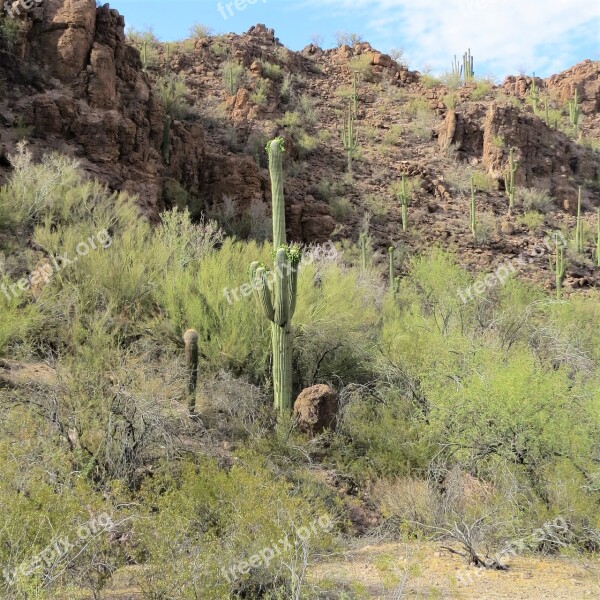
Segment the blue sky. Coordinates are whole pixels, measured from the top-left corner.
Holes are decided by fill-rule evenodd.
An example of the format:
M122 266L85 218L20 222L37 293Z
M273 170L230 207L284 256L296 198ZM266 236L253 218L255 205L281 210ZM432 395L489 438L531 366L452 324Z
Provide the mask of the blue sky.
M217 33L242 32L259 22L273 28L282 42L291 49L299 50L309 43L313 34L321 35L327 48L334 45L336 31L358 32L376 48L385 51L394 48L402 48L411 68L421 70L428 66L437 74L448 70L455 54L460 55L469 47L475 58L476 74L493 76L498 79L523 71L544 77L563 70L584 59L600 60L600 0L466 0L253 0L238 0L237 8L234 0L141 0L114 0L110 4L125 16L127 25L139 29L151 26L161 40L172 40L186 38L190 25L196 22L211 26ZM219 10L219 3L226 18Z

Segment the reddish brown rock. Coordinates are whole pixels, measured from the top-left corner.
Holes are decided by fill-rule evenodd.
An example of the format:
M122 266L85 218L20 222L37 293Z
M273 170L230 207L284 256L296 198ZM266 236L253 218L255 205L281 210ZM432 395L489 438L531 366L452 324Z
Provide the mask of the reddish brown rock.
M294 403L294 415L298 429L304 433L311 435L315 435L321 433L326 429L335 430L337 418L338 400L338 396L336 391L328 385L319 384L303 390Z

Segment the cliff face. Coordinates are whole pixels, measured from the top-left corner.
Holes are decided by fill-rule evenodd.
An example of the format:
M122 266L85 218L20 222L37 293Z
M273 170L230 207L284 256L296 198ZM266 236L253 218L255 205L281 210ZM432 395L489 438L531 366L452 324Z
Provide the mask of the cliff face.
M0 178L8 165L7 156L12 152L24 128L32 133L28 142L36 155L54 149L77 157L85 170L114 189L126 191L138 196L140 209L154 221L169 199L164 196L169 183L175 181L193 196L202 198L204 208L216 207L226 198L233 199L236 211L244 211L254 202L262 203L268 211L269 180L251 157L233 155L216 146L207 149L203 127L199 122L175 120L172 124L169 162L165 164L161 154L164 108L153 82L143 70L138 50L126 43L124 17L107 5L98 8L93 0L55 0L33 10L22 21L26 34L15 49L1 51L0 78L4 83L0 106ZM289 208L289 223L291 236L299 240L327 239L334 226L326 206L318 207L316 202L293 198Z
M141 210L155 221L163 208L191 201L196 211L242 216L254 211L266 217L270 209L270 185L264 157L264 142L278 134L286 139L286 209L290 238L304 243L356 237L368 211L374 247L384 255L388 245L402 242L417 251L439 241L462 248L465 262L473 266L519 250L532 233L516 222L503 226L486 255L471 246L467 206L462 205L464 196L451 175L459 169L479 169L492 179L485 204L498 222L506 216L502 178L509 150L513 147L520 164L518 186L543 189L558 200L547 227L569 226L578 185L583 185L586 216L594 214L600 198L596 183L600 175L598 153L589 146L600 137L600 62L586 61L546 80L535 79L542 98L549 98L554 112L563 115L563 127L549 127L529 102L532 77L508 77L501 87L490 85L481 92L473 82L452 90L441 82L432 83L364 42L325 51L311 44L301 52L289 52L268 28L260 24L241 35L230 34L167 45L154 43L154 61L143 69L139 51L124 36L124 18L107 5L96 7L94 0L55 0L43 3L21 19L25 33L10 49L0 44L0 181L10 168L7 156L24 136L36 156L53 149L77 157L85 170L111 187L138 195ZM162 155L164 106L155 81L168 72L185 81L187 101L194 107L188 117L172 120L168 162ZM346 114L355 69L359 74L357 122L361 149L353 178L345 177L346 159L341 140L341 117ZM419 235L409 238L401 233L399 208L390 186L404 174L420 179L410 210ZM578 90L586 144L574 139L565 124L564 105ZM222 75L227 60L244 72L232 95Z

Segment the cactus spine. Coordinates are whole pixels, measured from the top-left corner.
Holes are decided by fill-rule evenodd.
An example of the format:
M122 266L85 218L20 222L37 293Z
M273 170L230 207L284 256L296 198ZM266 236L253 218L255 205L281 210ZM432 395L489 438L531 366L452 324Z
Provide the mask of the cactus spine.
M352 164L353 158L358 147L358 134L355 130L354 125L354 118L350 110L348 113L348 118L344 121L344 125L342 131L342 142L347 155L348 167L348 173L352 174Z
M476 242L477 236L476 211L475 194L474 181L472 176L471 179L471 190L470 213L470 221L473 238Z
M187 374L188 384L187 390L189 411L190 415L195 414L196 402L196 393L198 374L198 362L199 358L198 341L199 337L197 331L193 329L189 329L184 333L185 355L185 365Z
M581 254L584 252L584 236L583 223L581 215L581 192L582 188L579 185L578 192L577 217L576 226L576 235L575 233L576 248L578 253Z
M273 292L268 286L266 269L257 262L251 264L251 273L254 283L253 288L255 296L265 315L271 323L273 359L273 373L274 403L281 416L288 414L292 411L292 335L291 322L295 312L297 296L297 269L301 256L298 246L288 247L286 239L285 216L285 205L283 181L282 154L284 150L282 138L276 138L269 143L267 147L272 188L273 216L273 240L275 252Z
M389 276L390 292L393 298L395 299L397 295L399 286L399 279L395 276L394 253L394 247L388 247L389 265Z
M579 134L579 125L581 114L581 109L579 103L578 91L576 88L574 98L569 101L569 113L571 125L574 127L574 133L577 138Z
M505 188L509 198L509 214L511 214L514 204L516 188L516 175L519 165L518 161L514 161L514 149L510 148L508 171L504 174Z

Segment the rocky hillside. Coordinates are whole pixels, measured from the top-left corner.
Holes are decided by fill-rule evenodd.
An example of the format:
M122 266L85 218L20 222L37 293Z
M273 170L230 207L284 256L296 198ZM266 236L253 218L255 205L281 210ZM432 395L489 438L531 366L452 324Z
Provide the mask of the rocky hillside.
M88 172L115 189L136 193L142 211L155 221L163 208L179 205L217 217L237 234L262 236L269 208L269 187L263 147L267 140L279 134L286 138L288 224L292 238L304 242L351 239L368 230L377 261L384 261L386 248L394 244L403 256L436 243L456 249L460 260L470 269L487 272L517 257L520 272L551 287L553 283L547 253L539 252L548 231L562 230L566 237L573 237L578 189L581 185L587 243L585 253L569 261L566 287L583 288L598 284L600 277L593 254L596 210L600 203L600 63L587 61L545 80L523 76L507 78L501 86L477 80L460 85L446 78L445 82L413 71L363 42L326 51L311 44L300 53L287 50L267 27L258 24L243 35L206 36L167 45L125 34L125 19L107 5L99 7L91 0L58 0L35 9L21 20L22 31L10 41L0 39L0 182L10 170L9 156L24 138L37 157L52 149L77 157ZM353 95L354 72L357 80L356 128L359 142L350 176L340 133ZM518 163L516 207L510 215L504 181L511 148ZM403 232L397 188L403 174L408 176L411 193L407 230ZM479 238L474 240L470 230L470 178L475 175ZM577 92L582 116L578 135L570 125L566 105ZM176 112L165 106L165 87L179 85Z

